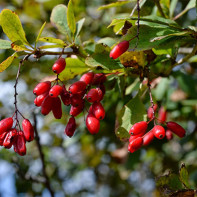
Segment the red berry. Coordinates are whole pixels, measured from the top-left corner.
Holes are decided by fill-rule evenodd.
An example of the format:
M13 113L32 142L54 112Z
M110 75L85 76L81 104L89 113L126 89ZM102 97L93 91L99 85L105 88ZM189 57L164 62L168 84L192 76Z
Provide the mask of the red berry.
M96 73L98 74L94 74L94 76L93 80L92 85L98 85L104 83L106 81L106 77L105 74L101 73Z
M153 118L153 110L154 108L154 112L156 112L157 108L157 104L154 104L153 108L152 107L152 106L149 107L147 113L148 118L151 119Z
M76 116L78 115L83 111L84 107L84 102L83 104L76 107L72 106L71 107L70 111L70 115L75 117Z
M72 137L74 133L76 128L76 124L75 119L74 117L70 117L70 118L67 125L65 129L65 133L68 137Z
M78 94L83 92L86 88L87 84L83 81L78 81L74 83L69 87L69 92L72 94Z
M62 102L65 104L63 105L67 105L67 106L71 104L71 101L69 92L65 89L63 87L63 92L60 94Z
M53 114L56 119L61 119L62 115L62 112L61 101L59 97L55 97L57 98L53 98L52 110Z
M20 155L23 156L26 154L26 143L24 135L22 131L19 131L17 136L16 139L15 143L14 144L14 151Z
M75 107L79 106L80 104L81 106L84 101L81 96L81 94L74 94L72 95L71 96L71 105Z
M141 137L137 137L137 138L132 140L129 144L128 147L128 151L132 153L139 149L139 147L140 149L143 144L143 138Z
M137 135L134 135L130 136L129 141L130 142L139 137L141 137L146 133L144 132Z
M82 81L86 83L88 85L90 85L92 82L94 77L94 73L93 72L90 72L86 73L83 75L82 76L80 79L80 81Z
M51 87L51 82L49 81L44 81L46 82L42 82L38 84L37 85L34 89L33 92L36 96L37 94L37 96L49 91Z
M174 122L167 122L167 128L170 130L172 130L170 131L174 133L181 138L185 136L186 132L184 128L178 124Z
M13 123L13 119L10 117L8 118L6 118L0 121L0 134L1 134L12 128Z
M148 132L143 136L143 145L146 146L150 144L154 139L155 135L154 137L154 134L152 130Z
M159 109L158 116L158 122L163 123L166 121L167 116L167 112L163 106Z
M144 133L145 132L148 126L147 122L143 121L140 122L136 123L131 127L130 131L129 129L129 134L132 135L139 135L137 134Z
M170 130L166 130L166 136L167 140L169 140L173 139L173 134Z
M3 146L3 144L6 134L7 136L7 132L8 131L4 132L1 134L0 135L0 146Z
M63 87L59 85L56 85L52 87L49 92L49 96L53 97L54 98L59 96L62 92L63 91Z
M34 129L31 123L28 119L24 119L22 122L22 126L24 134L24 136L27 142L28 141L29 142L33 140L34 138Z
M98 93L98 101L101 101L103 99L104 95L101 89L100 88L96 88L96 89Z
M163 139L165 136L165 130L162 126L158 125L157 125L153 127L152 131L155 137L159 139Z
M53 102L53 98L48 95L48 97L47 95L43 102L41 106L41 113L44 115L48 115L49 113L52 109Z
M98 119L92 114L88 114L86 118L86 126L88 130L91 134L97 134L99 131L100 127L100 123Z
M86 96L86 97L88 101L88 102L92 103L100 100L101 96L100 98L99 93L97 89L90 89Z
M17 134L17 130L15 129L10 129L12 130L8 131L7 135L5 137L3 142L3 146L8 149L10 149L11 148L13 144L16 139Z
M34 100L34 104L38 107L40 107L43 101L46 97L48 94L48 92L46 92L42 94L37 96Z
M123 41L118 44L111 50L110 54L110 58L116 59L121 55L127 51L129 47L129 41L125 41L127 40Z
M101 103L99 102L95 102L94 104L93 102L92 108L92 112L95 117L100 120L104 119L105 115L105 111Z
M56 61L53 66L52 69L54 73L58 74L62 72L65 68L66 67L66 63L64 58L60 58L57 60Z

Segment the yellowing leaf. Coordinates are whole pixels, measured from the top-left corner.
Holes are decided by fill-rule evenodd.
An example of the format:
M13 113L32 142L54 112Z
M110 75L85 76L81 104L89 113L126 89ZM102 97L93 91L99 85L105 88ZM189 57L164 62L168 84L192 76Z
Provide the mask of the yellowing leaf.
M67 17L68 25L72 33L74 34L76 30L75 18L74 13L72 1L73 0L69 0L67 13Z
M0 39L0 49L10 49L11 47L11 41L5 40Z
M14 59L15 57L16 59L16 53L15 53L11 56L10 56L0 64L0 72L2 72L7 68L10 66Z

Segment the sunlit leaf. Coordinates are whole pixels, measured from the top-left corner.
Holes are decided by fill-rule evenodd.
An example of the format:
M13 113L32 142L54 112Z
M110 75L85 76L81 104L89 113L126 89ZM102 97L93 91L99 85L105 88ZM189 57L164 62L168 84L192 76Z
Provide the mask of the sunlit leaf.
M13 61L16 57L16 53L15 53L11 56L10 56L0 64L0 72L2 72L10 66Z
M6 40L0 39L0 49L10 49L11 47L11 43L13 42Z
M76 25L75 40L79 35L85 21L85 18L83 18L77 22Z
M27 50L28 51L32 51L30 50L19 40L16 41L11 44L12 49L16 51L23 51Z
M130 0L126 1L119 1L105 5L102 6L97 9L100 10L111 8L114 7L119 7L126 4L133 2L136 2L136 0Z
M72 0L69 0L67 12L67 19L68 25L72 33L74 34L76 30L76 26L75 21L74 11L73 7Z
M36 39L35 45L35 49L37 44L37 43L43 31L46 24L46 22L44 22L44 23L40 29L40 30Z
M66 46L65 42L63 40L54 38L52 37L42 37L38 39L40 40L38 41L50 43L54 43L64 46Z

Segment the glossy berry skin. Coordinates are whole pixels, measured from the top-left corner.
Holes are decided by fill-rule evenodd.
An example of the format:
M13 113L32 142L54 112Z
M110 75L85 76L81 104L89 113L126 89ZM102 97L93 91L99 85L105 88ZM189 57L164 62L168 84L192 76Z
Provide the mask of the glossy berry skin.
M165 122L167 117L167 113L166 109L162 106L159 110L158 115L158 122L163 123Z
M86 73L83 75L82 76L80 79L80 81L82 81L86 83L87 85L91 85L94 77L94 73L93 72L89 72L87 73Z
M75 117L81 113L83 111L84 107L84 102L83 104L76 107L72 106L71 107L70 111L70 115Z
M48 92L46 92L42 94L37 96L34 100L34 104L38 107L40 107L42 103L48 94Z
M67 90L63 90L63 91L60 95L61 99L65 106L66 104L67 106L71 104L71 101L70 94Z
M157 125L153 127L152 131L155 137L159 139L163 139L165 136L165 130L162 126L158 125Z
M87 84L83 81L78 81L74 83L69 87L69 92L72 94L79 94L83 92L86 88Z
M101 103L99 102L95 102L94 104L93 102L92 108L92 112L95 117L99 120L100 120L104 119L105 115L105 111Z
M86 96L87 101L91 103L98 101L101 99L101 95L100 97L99 93L97 89L90 89Z
M60 58L57 60L56 61L53 66L52 69L54 73L58 74L62 72L65 68L66 66L66 62L64 58Z
M95 74L94 75L94 79L93 77L92 85L98 85L104 83L106 81L106 77L105 74L101 73L97 73Z
M61 119L62 115L62 112L61 101L59 97L55 97L57 98L53 98L52 110L53 114L56 119Z
M37 94L37 96L49 91L51 87L51 82L49 81L44 81L46 82L42 82L38 84L37 85L34 89L33 92L36 96Z
M183 138L185 136L186 132L184 128L178 124L174 122L170 121L172 122L167 122L167 127L170 131L174 133L181 138Z
M140 149L143 144L143 138L141 137L137 137L137 138L131 141L128 146L128 151L132 153L139 149L139 147Z
M125 41L127 40L123 41L118 44L111 50L110 54L110 58L116 59L121 55L127 51L129 47L129 41Z
M154 112L156 112L158 106L156 105L158 104L154 104L153 108L152 107L152 106L149 107L147 113L147 117L150 119L154 118L153 117L153 110L154 108Z
M3 143L6 136L8 132L6 132L8 131L4 132L1 134L0 135L0 146L3 146Z
M143 145L146 146L150 144L154 139L155 137L153 131L152 130L148 132L143 136Z
M65 129L65 134L69 137L71 138L73 136L76 129L76 125L75 118L74 117L70 117L70 118L67 125Z
M88 114L86 118L86 126L88 130L92 135L93 133L93 135L98 133L100 128L100 121L92 114Z
M24 136L27 142L28 141L29 142L33 140L34 138L34 129L31 123L28 119L24 119L22 122L22 126L24 134Z
M101 101L102 100L104 96L103 92L100 88L96 88L96 89L98 93L98 101Z
M12 146L16 138L17 134L17 130L15 129L11 129L7 134L4 139L3 144L4 147L8 149L10 149Z
M166 130L166 136L167 140L169 140L173 139L173 134L170 130Z
M141 133L137 135L131 135L129 139L129 143L130 142L139 137L141 137L146 133L144 132L142 133Z
M139 135L137 134L144 133L145 132L148 126L147 122L143 121L140 122L136 123L131 127L130 131L129 129L129 134L132 135Z
M24 135L22 131L19 131L17 136L16 139L15 143L14 144L14 151L20 155L20 156L24 156L26 153L26 143Z
M11 117L7 117L9 118L6 118L0 121L0 134L1 134L12 128L13 123L13 119Z
M52 109L53 102L53 98L48 95L47 97L46 95L46 97L42 103L41 108L41 113L44 115L48 115L49 113Z
M52 87L49 92L49 96L54 98L59 96L62 92L63 91L63 87L59 85L56 85Z
M71 105L75 107L76 107L83 104L84 100L82 98L81 94L74 94L72 95L71 96Z

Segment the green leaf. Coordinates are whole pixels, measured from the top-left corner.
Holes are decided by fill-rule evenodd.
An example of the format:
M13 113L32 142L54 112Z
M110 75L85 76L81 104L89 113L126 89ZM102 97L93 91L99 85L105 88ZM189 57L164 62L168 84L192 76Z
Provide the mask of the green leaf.
M146 121L146 111L145 107L142 102L139 96L137 95L132 99L125 105L123 107L120 112L118 116L118 120L119 126L116 130L116 134L119 139L124 141L130 137L129 132L131 126L137 122L142 121Z
M179 172L179 177L181 181L184 185L186 188L190 188L189 179L188 171L187 170L185 164L182 164L180 169Z
M178 2L178 0L172 0L170 5L169 14L170 18L172 18L177 4Z
M96 10L101 10L110 8L115 7L119 7L126 4L133 2L136 2L136 0L129 0L127 1L118 1L114 3L112 3L105 5L101 6Z
M129 86L126 88L125 95L129 95L135 90L139 90L140 84L140 79L138 78L136 78L134 82Z
M14 42L11 44L12 49L16 51L32 51L26 47L20 40L18 40Z
M67 14L67 19L68 25L72 33L74 34L76 30L76 25L75 22L76 24L75 20L74 11L73 7L72 0L69 0Z
M58 44L53 44L55 45L48 45L40 46L37 48L42 49L55 48L63 48L63 46Z
M59 77L62 81L66 81L67 80L72 79L78 75L80 75L89 70L90 70L85 64L85 63L80 60L76 58L77 59L73 58L66 58L66 66L65 70L61 73Z
M38 41L50 43L54 43L64 46L66 46L66 42L65 44L64 41L60 39L58 39L51 37L42 37L38 39L40 40Z
M78 37L81 30L85 21L85 18L83 18L77 22L76 25L75 39Z
M43 31L46 24L46 23L45 21L41 28L36 39L35 45L35 49L37 44L37 43Z
M112 47L115 43L116 45L117 40L113 39L115 38L108 37L106 37L101 39L97 42L100 43L102 43L110 47Z
M0 49L10 49L11 47L11 43L13 42L6 40L0 39Z
M65 5L61 4L56 6L55 6L52 11L51 18L50 18L52 25L53 23L62 34L66 35L67 39L70 40L71 40L71 32L68 25L67 20L67 7Z
M10 66L13 61L17 56L17 54L15 53L13 54L11 55L13 56L10 56L0 64L0 72L2 72Z
M25 45L30 45L26 39L25 33L23 29L22 25L18 16L18 15L14 14L16 13L11 11L12 10L5 9L1 12L0 17L0 23L4 32L12 42L18 41L18 40L22 42Z

